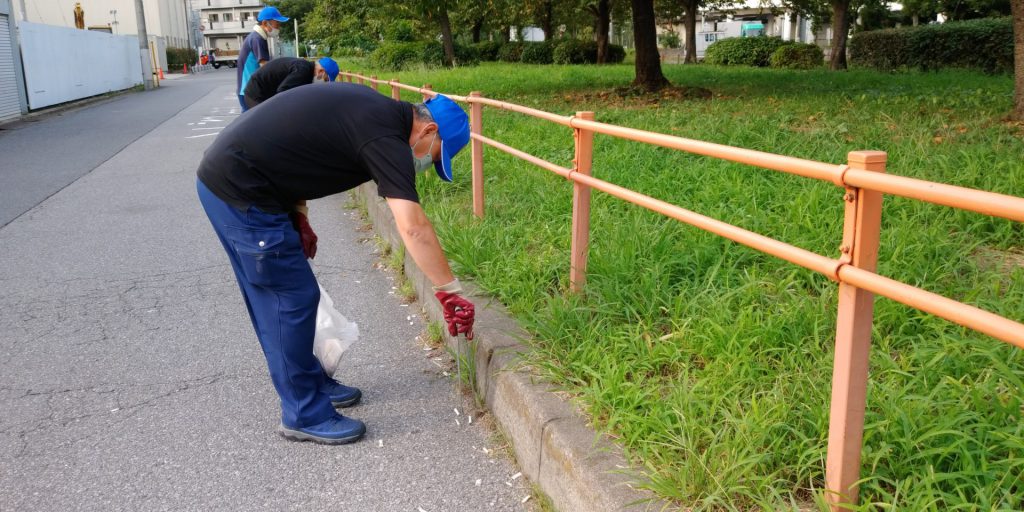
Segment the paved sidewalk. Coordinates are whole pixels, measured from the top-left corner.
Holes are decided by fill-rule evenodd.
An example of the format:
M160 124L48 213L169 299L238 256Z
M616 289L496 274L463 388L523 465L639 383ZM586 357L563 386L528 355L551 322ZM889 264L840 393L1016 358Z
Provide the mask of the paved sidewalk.
M521 502L531 491L478 416L470 425L462 400L442 371L451 359L439 351L427 352L416 338L425 329L417 304L404 305L387 273L376 268L378 258L355 212L344 209L347 197L333 197L311 202L311 221L321 240L315 268L340 310L359 324L363 336L343 362L342 381L364 389L364 402L346 413L368 422L367 439L352 445L332 447L284 441L274 432L280 409L229 265L195 197L194 171L205 147L237 113L233 70L170 81L165 87L186 95L214 79L212 91L57 191L0 229L0 444L0 510L247 510L426 511L528 510L535 501ZM35 166L39 172L65 173L67 169L41 169L37 162L53 151L51 142L41 140L12 164ZM129 95L132 109L159 109L160 93ZM0 187L0 204L19 195L19 188ZM56 117L39 121L57 133L65 120ZM92 108L120 108L125 104L115 101ZM90 126L102 138L103 125Z

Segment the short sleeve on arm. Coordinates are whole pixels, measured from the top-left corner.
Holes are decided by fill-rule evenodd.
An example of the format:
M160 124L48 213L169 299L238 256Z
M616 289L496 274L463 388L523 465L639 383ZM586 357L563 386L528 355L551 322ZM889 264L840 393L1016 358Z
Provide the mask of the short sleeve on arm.
M255 51L258 63L260 61L270 61L271 59L267 40L261 37L256 37L256 47Z
M378 193L381 197L410 200L419 203L418 196L415 185L415 173L413 167L410 147L397 136L379 138L366 143L361 150L359 156L361 161L378 187Z

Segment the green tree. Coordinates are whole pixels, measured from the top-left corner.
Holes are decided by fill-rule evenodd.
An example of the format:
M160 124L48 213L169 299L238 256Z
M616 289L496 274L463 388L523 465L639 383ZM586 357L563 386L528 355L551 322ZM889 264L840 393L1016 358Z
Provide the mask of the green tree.
M607 62L608 56L608 47L610 39L610 23L613 16L617 19L624 19L626 15L627 2L620 0L583 0L582 9L590 14L593 18L594 34L598 47L597 60L597 64L603 64Z
M1013 0L1011 5L1012 9L1014 32L1014 59L1015 81L1014 109L1013 116L1016 120L1024 122L1024 0Z
M654 0L631 0L635 50L635 77L632 84L650 92L656 91L671 84L663 75L661 67L660 58L657 46L656 25L654 5Z
M314 8L316 4L316 0L278 0L274 3L279 9L282 14L298 21L300 25L305 23L307 16ZM290 21L281 25L280 34L280 38L284 41L293 41L295 36L294 31L295 22ZM300 36L303 30L300 27Z

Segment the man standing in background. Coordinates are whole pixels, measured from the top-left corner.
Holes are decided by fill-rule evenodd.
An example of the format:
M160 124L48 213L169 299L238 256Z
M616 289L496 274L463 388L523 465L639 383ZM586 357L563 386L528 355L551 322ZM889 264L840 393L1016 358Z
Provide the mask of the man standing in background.
M253 74L268 61L271 59L268 43L268 39L272 33L279 30L281 22L287 22L290 18L283 16L276 7L269 6L262 9L257 16L257 24L243 42L238 56L237 75L237 93L242 112L246 112L247 108L244 98L245 88Z

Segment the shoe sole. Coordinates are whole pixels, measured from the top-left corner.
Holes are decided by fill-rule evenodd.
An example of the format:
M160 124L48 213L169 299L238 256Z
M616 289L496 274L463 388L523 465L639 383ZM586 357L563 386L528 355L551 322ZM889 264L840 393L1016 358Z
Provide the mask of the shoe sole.
M360 402L361 398L361 394L351 399L340 401L332 401L332 405L337 408L344 408L353 406Z
M348 444L356 441L360 439L364 436L365 432L341 438L328 438L307 433L300 431L287 428L283 426L278 426L278 433L286 439L299 442L308 441L321 444L332 445Z

